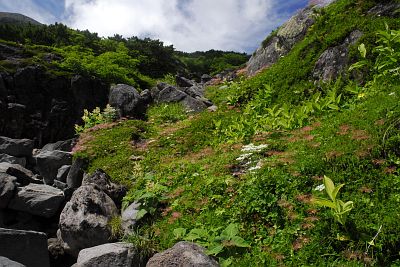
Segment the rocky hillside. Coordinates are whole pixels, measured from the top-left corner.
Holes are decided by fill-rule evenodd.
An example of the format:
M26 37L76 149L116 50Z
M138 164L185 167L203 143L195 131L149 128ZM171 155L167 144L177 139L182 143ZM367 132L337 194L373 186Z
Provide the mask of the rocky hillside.
M111 79L126 79L106 88L107 94L86 90L92 84L98 89L104 85L98 81L109 72L95 72L103 57L81 66L87 76L77 76L73 69L62 69L63 63L71 67L75 57L56 50L40 47L29 47L38 55L34 59L47 69L33 66L25 50L19 51L16 44L4 42L2 79L5 86L0 87L0 99L4 108L25 106L20 126L7 117L0 117L0 122L7 122L6 132L14 125L21 127L21 136L33 132L31 139L0 137L0 228L0 263L33 266L185 266L397 266L400 262L398 218L400 145L399 100L400 23L397 2L336 0L302 10L266 39L247 64L247 77L243 70L213 77L203 75L201 82L170 74L167 78L139 88L132 72ZM56 133L65 133L78 112L90 105L98 105L98 109L85 111L74 139L38 146L38 139L43 143L60 138ZM63 118L59 107L69 107L71 112ZM121 56L130 55L122 48L114 52ZM82 78L87 86L73 85ZM46 63L48 58L61 66ZM43 125L35 130L30 125Z

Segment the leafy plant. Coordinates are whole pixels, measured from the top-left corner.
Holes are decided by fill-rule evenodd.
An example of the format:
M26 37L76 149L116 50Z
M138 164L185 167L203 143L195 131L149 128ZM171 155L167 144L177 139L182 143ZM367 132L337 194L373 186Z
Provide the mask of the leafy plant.
M320 198L315 198L314 203L318 205L330 208L333 210L333 216L340 224L345 225L347 214L353 209L354 205L353 201L347 201L346 203L341 200L337 198L337 196L340 190L345 184L341 184L335 187L333 181L329 177L325 176L323 180L326 192L330 199Z
M108 104L102 113L100 109L101 108L97 107L91 112L90 112L86 109L84 110L84 114L82 118L84 125L75 125L75 130L78 134L82 132L86 129L92 128L94 126L99 124L106 123L114 121L117 117L117 113L116 109L115 109L109 105Z
M109 221L108 226L110 227L111 233L111 237L112 239L116 239L122 236L123 234L123 230L121 224L122 226L122 220L120 216L115 216Z

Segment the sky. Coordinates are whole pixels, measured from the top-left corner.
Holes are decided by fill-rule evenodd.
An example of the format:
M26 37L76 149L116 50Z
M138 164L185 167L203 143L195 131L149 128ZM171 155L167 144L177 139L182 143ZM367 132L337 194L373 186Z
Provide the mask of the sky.
M106 37L120 34L126 37L136 36L158 39L169 45L173 44L176 49L187 52L204 51L212 49L252 53L272 30L274 30L300 9L307 5L308 0L170 0L0 0L0 11L20 13L28 16L42 23L50 24L56 22L60 22L67 25L71 28L96 32L101 36Z

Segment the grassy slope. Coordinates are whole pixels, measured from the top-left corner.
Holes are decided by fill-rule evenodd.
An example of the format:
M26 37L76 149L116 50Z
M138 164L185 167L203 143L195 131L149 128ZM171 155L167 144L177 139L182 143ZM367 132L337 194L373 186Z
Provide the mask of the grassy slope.
M82 151L80 155L91 157L90 172L99 167L106 170L114 179L131 185L131 190L126 200L129 202L141 197L151 215L145 216L137 231L143 242L137 242L159 250L168 248L181 238L175 229L185 228L187 233L193 229L204 229L196 236L183 235L211 249L216 242L211 241L213 235L219 235L231 222L239 225L239 235L248 242L250 248L237 248L230 242L222 242L223 250L217 256L223 262L228 259L235 266L274 265L295 266L327 266L400 265L399 245L398 206L400 200L399 159L395 152L398 146L397 118L400 112L399 105L400 87L397 81L380 82L369 88L363 98L344 93L347 81L325 86L329 88L334 86L345 94L340 111L326 111L310 116L306 127L283 130L259 130L243 139L223 137L214 125L218 120L228 125L243 117L242 107L234 108L227 105L224 99L234 94L252 96L266 83L272 84L275 91L272 104L280 104L284 99L298 104L319 89L308 83L313 63L325 48L339 42L357 25L367 33L363 40L367 45L372 45L376 28L383 29L383 20L398 26L394 20L377 19L359 15L371 4L364 2L341 1L331 7L300 44L286 57L274 67L251 79L224 89L208 88L208 94L221 108L215 113L204 112L194 116L186 116L179 107L154 107L149 113L148 122L125 121L83 134L81 140ZM339 199L355 201L355 207L349 214L348 223L344 226L337 223L328 209L317 207L311 203L313 196L324 196L323 192L315 191L323 175L331 177L335 183L345 183ZM237 160L244 143L268 144L266 149L252 155L250 165L245 167ZM254 167L259 161L262 168L253 172L240 173L249 167ZM382 230L366 253L367 242L371 241L382 224ZM128 160L133 155L142 157L141 161ZM153 241L145 243L146 237L151 237ZM334 35L326 30L334 27ZM327 37L318 42L318 35Z

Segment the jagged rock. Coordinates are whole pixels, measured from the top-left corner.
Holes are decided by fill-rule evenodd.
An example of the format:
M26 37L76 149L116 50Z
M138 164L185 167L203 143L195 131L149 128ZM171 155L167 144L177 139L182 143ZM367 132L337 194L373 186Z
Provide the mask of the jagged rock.
M81 186L84 173L84 171L83 171L86 167L88 163L86 159L81 158L77 158L73 163L68 173L66 180L66 182L69 188L77 188Z
M0 256L0 266L3 267L26 267L26 266L15 261L13 261L5 257Z
M207 105L202 101L194 98L190 96L186 96L181 102L188 112L199 112L207 108Z
M41 180L37 179L35 175L29 170L17 164L12 164L4 162L0 164L0 173L5 173L10 175L16 177L18 182L22 185L27 185L30 183L42 183Z
M118 215L117 207L109 196L96 187L91 185L84 185L77 189L74 193L71 199L65 206L60 216L59 230L60 229L59 235L61 239L65 244L66 251L72 255L77 256L79 251L85 248L96 246L109 242L111 238L111 233L108 224L111 219Z
M143 90L140 94L140 95L144 103L147 105L153 102L153 99L151 91L148 89Z
M322 53L320 57L317 61L314 68L313 75L314 79L326 82L334 80L340 76L349 65L349 60L348 56L349 52L349 46L354 44L361 38L362 34L359 30L355 30L344 40L343 44L328 49Z
M72 161L72 155L67 152L57 150L51 151L43 150L38 154L34 156L36 162L37 168L42 177L43 177L46 184L52 184L57 176L59 168L64 165L71 165Z
M67 181L67 177L70 170L71 169L71 165L65 165L61 166L58 170L57 174L56 179L57 180L64 183Z
M196 85L196 83L195 82L184 77L178 76L176 76L175 79L176 83L178 87L191 87Z
M135 253L133 245L128 243L119 242L117 243L112 243L101 245L94 247L84 249L80 251L78 257L76 267L97 267L110 266L117 267L134 266L138 266L135 257Z
M47 248L47 239L46 234L38 232L30 231L13 230L9 229L0 228L0 255L30 267L49 267L49 260Z
M49 238L47 244L48 242L48 248L50 259L50 265L52 266L69 267L75 263L77 259L65 253L64 249L63 242L57 238Z
M173 86L168 86L166 87L160 91L157 97L157 102L160 103L166 103L179 102L185 98L186 96L187 98L187 94Z
M52 151L56 150L68 152L71 152L75 142L75 139L69 139L69 140L54 142L56 143L50 143L45 145L41 150L44 151Z
M131 229L136 223L136 219L138 211L139 212L141 203L136 202L134 202L128 206L125 210L121 211L121 222L122 220L121 226L125 233L129 233L133 230Z
M400 3L392 2L388 2L386 3L379 3L368 11L368 14L370 14L378 16L397 17L399 17L400 15Z
M212 77L211 76L207 74L203 74L201 77L201 83L203 84L208 82L212 80Z
M200 266L205 267L220 266L217 262L209 256L205 254L205 249L196 244L187 242L179 242L169 249L163 252L157 254L152 257L147 263L146 267L161 267L180 266L195 267Z
M112 107L116 108L118 112L120 117L141 117L144 115L146 107L145 101L142 98L137 90L133 87L128 85L123 84L119 84L112 87L111 88L109 99L109 103Z
M194 86L187 88L185 91L187 94L194 98L199 97L203 97L204 95L204 89L202 87L198 86Z
M17 180L18 179L14 177L5 173L0 173L0 209L2 209L6 208L9 202L13 196L16 187L15 184Z
M27 213L44 217L49 218L55 215L59 209L64 199L64 195L62 191L53 187L47 185L29 184L28 186L22 187L17 188L17 192L14 196L9 203L8 208L19 211L27 212Z
M34 142L32 140L26 139L12 139L7 137L1 136L0 137L0 153L2 153L10 155L16 157L28 157L32 155L32 151L34 146Z
M22 166L23 167L27 166L26 165L26 158L20 157L16 157L6 154L0 154L0 163L3 162L14 164L17 164Z
M54 180L54 182L52 186L63 191L68 188L68 185L66 183L56 180Z
M82 184L83 185L95 185L101 190L107 194L114 202L117 206L121 206L122 200L124 196L125 196L127 191L126 187L111 182L111 179L107 173L100 169L97 169L92 175L88 175L84 177Z

